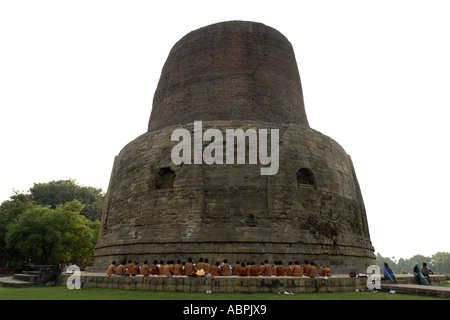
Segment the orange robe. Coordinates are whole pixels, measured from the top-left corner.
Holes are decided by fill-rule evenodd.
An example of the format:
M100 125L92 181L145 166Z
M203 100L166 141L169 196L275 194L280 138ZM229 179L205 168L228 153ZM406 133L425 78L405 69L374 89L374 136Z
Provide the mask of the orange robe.
M186 262L185 269L185 274L188 276L194 275L196 271L196 268L194 264L190 262L188 262L187 264Z
M306 263L303 267L303 273L305 276L309 276L309 275L311 269L311 265L307 264Z
M331 269L326 267L324 269L323 267L321 271L320 272L320 276L329 277L331 277Z
M184 275L184 270L182 265L180 264L176 264L174 267L174 273L172 274L177 275Z
M116 274L118 275L122 275L122 274L126 269L125 265L121 264L116 268Z
M286 271L286 276L293 276L294 270L294 265L289 265Z
M160 273L158 265L154 264L152 264L151 269L151 274L154 275L159 275Z
M249 275L247 273L247 267L240 266L238 275L241 276L245 276Z
M318 273L316 268L315 266L311 266L310 269L308 276L313 277L318 277Z
M284 276L285 274L285 267L282 265L278 265L276 269L276 275L279 276Z
M133 265L133 266L130 273L132 275L136 275L140 274L140 269L138 265Z
M116 265L111 264L108 268L107 271L107 275L109 275L116 274L117 270L115 266Z
M162 275L166 276L170 276L173 274L170 271L170 265L167 265L166 263L162 269Z
M221 275L224 276L229 276L230 274L230 265L228 263L224 263L221 267Z
M297 265L295 265L294 268L293 272L293 276L299 277L303 276L303 272L301 266Z
M143 275L147 275L151 274L151 270L149 266L147 265L149 264L144 264L141 269L141 274Z
M273 269L271 265L269 264L265 264L264 266L265 270L264 268L264 274L262 275L267 276L271 276L273 273Z
M232 275L238 276L239 275L239 271L241 267L239 264L235 264L232 269Z
M254 265L252 265L251 267L250 265L250 270L249 275L252 276L259 276L259 270L258 266Z
M211 266L211 270L210 272L212 277L219 276L221 275L221 271L219 267L215 265L212 268Z

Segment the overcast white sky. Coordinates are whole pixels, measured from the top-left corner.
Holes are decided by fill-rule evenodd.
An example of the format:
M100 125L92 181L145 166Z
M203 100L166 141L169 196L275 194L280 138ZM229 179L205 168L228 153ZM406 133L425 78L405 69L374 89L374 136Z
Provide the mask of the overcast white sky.
M246 20L264 23L283 33L293 45L302 81L306 110L311 127L337 140L352 157L365 201L372 242L376 251L385 256L408 258L415 254L430 255L439 251L450 252L449 229L450 154L449 150L450 80L450 1L419 1L363 1L176 1L0 1L0 201L7 200L14 190L26 191L36 182L74 178L79 184L107 189L114 157L129 142L146 131L154 93L163 65L172 46L188 32L213 23L230 20Z

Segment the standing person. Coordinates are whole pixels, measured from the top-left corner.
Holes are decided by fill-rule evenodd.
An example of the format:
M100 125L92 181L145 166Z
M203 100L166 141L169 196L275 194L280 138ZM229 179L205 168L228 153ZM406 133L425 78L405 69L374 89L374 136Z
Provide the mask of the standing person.
M116 268L116 261L112 261L111 265L108 267L107 271L107 275L115 275L117 271Z
M151 274L151 269L148 264L148 262L149 261L145 260L143 265L141 269L141 274L145 276L147 276Z
M229 276L231 272L231 270L230 266L227 261L227 259L225 259L224 258L223 263L221 267L221 275L224 276Z
M384 277L388 280L394 280L396 282L395 276L393 272L386 262L384 262L383 273L384 271Z

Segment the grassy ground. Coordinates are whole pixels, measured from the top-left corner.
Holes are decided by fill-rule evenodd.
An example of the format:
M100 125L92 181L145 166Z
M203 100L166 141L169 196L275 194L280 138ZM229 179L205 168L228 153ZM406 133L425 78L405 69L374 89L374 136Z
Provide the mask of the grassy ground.
M64 286L58 286L54 287L13 288L7 287L0 287L0 300L236 300L338 300L439 300L438 298L403 294L391 294L384 292L354 292L314 293L300 293L292 295L269 293L240 294L238 293L214 293L210 294L202 293L164 292L113 289L91 288L80 290L70 290ZM450 286L448 282L446 286Z

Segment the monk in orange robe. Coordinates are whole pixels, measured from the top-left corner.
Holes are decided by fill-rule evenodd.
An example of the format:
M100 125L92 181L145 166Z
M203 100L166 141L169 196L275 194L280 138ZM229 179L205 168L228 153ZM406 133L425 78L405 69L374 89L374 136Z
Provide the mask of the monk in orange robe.
M168 261L167 264L164 265L162 269L162 275L165 276L171 276L172 274L170 270L170 261Z
M154 275L160 275L160 271L159 269L157 260L154 260L152 265L151 268L151 274Z
M230 265L228 264L227 259L224 259L223 263L221 267L221 275L224 276L229 276L231 271L230 269Z
M293 276L294 268L294 266L291 260L288 264L288 268L286 270L286 276Z
M293 274L294 275L292 276L299 277L303 276L303 272L301 266L300 266L298 261L296 261L294 267Z
M141 273L140 272L139 262L136 261L135 264L133 264L130 274L133 276L135 276Z
M197 265L197 270L204 270L206 274L205 268L205 264L202 257L201 259L200 257L199 262Z
M107 275L113 275L113 274L115 275L117 271L116 268L116 263L114 260L108 268L107 271Z
M324 266L321 270L320 272L320 276L325 277L331 277L331 269L328 267Z
M233 265L232 270L232 275L237 276L239 275L239 270L241 267L241 266L238 261L235 262L237 263Z
M221 275L221 271L219 266L220 264L219 262L215 262L217 263L213 266L211 268L210 272L212 277L216 277Z
M126 267L124 263L126 262L124 262L120 264L119 265L116 269L116 275L125 275L126 271Z
M249 276L259 276L259 269L257 265L253 262L250 266Z
M269 264L268 260L265 260L264 270L264 274L262 275L267 276L271 276L273 273L273 267Z
M174 267L174 273L172 274L177 275L184 275L184 270L182 265L181 264L181 260L178 260Z
M309 273L308 274L309 277L318 277L318 273L316 268L313 262L311 262L310 269Z
M238 275L241 276L246 276L248 275L247 270L247 266L246 268L245 263L242 263L239 269L239 271Z
M145 260L143 265L140 271L141 274L145 276L149 275L151 274L151 270L148 264L148 262L149 261Z
M276 275L279 276L285 276L285 268L280 260L278 263L278 265L276 269Z
M192 262L192 258L188 258L188 261L185 266L185 275L190 276L191 276L195 275L196 271L196 267L195 266Z
M131 260L128 260L128 262L126 270L126 275L131 275L132 270L134 265Z
M311 266L307 260L305 260L303 268L303 273L305 276L309 276L310 271L311 267Z
M205 274L207 274L211 272L211 267L209 263L208 264L208 259L205 259L204 262L205 262L204 267Z

